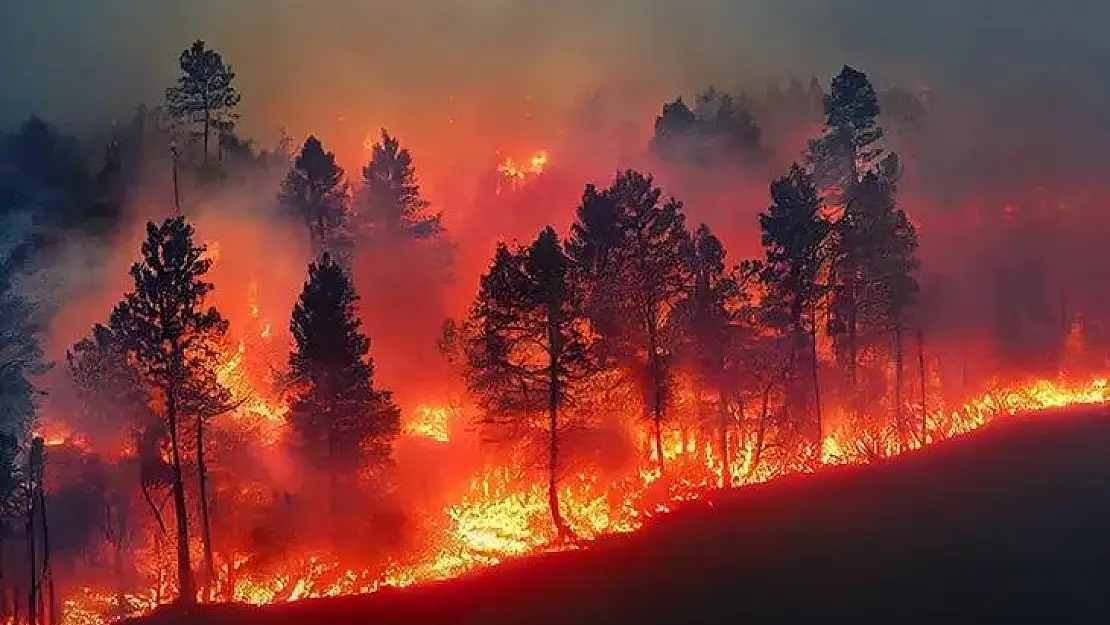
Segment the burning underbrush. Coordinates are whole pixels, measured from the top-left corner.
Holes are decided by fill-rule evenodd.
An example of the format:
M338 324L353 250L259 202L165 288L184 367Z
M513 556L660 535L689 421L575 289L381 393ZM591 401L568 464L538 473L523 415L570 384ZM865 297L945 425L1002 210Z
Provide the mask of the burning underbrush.
M257 604L372 592L383 586L400 586L455 576L511 558L548 550L579 548L600 535L635 531L654 516L727 484L739 487L789 474L812 471L824 464L863 463L921 446L920 438L902 442L893 428L861 426L869 421L831 413L820 457L812 450L787 452L786 438L776 439L772 409L757 402L735 415L728 441L729 475L722 480L721 440L693 426L664 431L664 472L660 472L649 432L611 408L615 445L621 456L568 466L561 477L559 504L578 541L559 537L549 515L546 478L541 471L519 469L522 457L490 456L471 426L470 409L462 404L425 403L408 410L403 433L396 446L397 489L382 494L354 484L349 509L334 516L320 512L327 504L312 487L324 478L291 463L283 449L285 404L272 383L269 366L254 353L266 354L273 332L252 307L253 334L228 350L221 377L243 401L215 424L213 438L222 464L212 471L216 576L201 598ZM98 548L79 567L61 572L60 622L69 625L104 623L121 616L144 614L176 595L172 538L165 530L170 522L151 513L164 507L164 501L141 501L147 494L117 487L135 472L133 449L98 450L73 432L51 422L42 429L51 458L50 492L55 493L91 465L106 473L99 486L121 497L105 516ZM1006 415L1106 401L1106 378L998 382L960 405L937 407L927 414L928 443L959 436ZM200 561L202 544L194 538L193 553ZM920 403L906 410L920 418Z

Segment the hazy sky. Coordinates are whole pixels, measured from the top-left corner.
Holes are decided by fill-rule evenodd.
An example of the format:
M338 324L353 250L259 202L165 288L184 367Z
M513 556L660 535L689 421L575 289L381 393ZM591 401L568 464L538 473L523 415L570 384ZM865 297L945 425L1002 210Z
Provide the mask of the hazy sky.
M1107 126L1110 43L1102 31L1110 18L1110 4L1096 0L141 0L0 0L0 124L9 124L31 112L62 122L103 121L143 101L156 102L177 74L176 57L194 38L202 38L221 51L236 70L243 97L243 129L268 143L282 125L296 138L315 131L342 154L359 151L366 134L385 124L418 149L422 158L499 133L517 138L519 150L553 132L542 123L508 128L531 110L537 119L552 119L567 106L602 86L643 106L657 107L662 98L714 84L724 87L794 72L829 77L843 62L857 65L883 81L935 85L950 93L972 86L975 99L1019 122L1041 110L1067 119L1080 137Z

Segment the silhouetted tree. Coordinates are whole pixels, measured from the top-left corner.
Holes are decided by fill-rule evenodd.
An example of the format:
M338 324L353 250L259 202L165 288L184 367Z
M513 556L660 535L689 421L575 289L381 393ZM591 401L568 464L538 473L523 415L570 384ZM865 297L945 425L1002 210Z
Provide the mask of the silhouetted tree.
M420 239L440 235L443 231L440 213L428 213L430 203L422 196L412 156L407 149L401 148L398 140L382 128L380 140L373 144L371 159L362 169L363 183L359 200L360 220L371 236L387 238L402 236Z
M349 254L350 214L348 186L344 179L344 171L337 163L334 153L325 151L321 142L314 136L309 135L282 184L279 200L285 211L292 216L303 221L308 229L313 253L317 255L327 252L338 258L346 258Z
M660 203L661 191L654 186L652 177L629 170L619 174L609 188L600 192L591 186L587 186L568 245L569 253L585 271L590 289L588 307L591 320L601 335L602 354L607 358L628 367L639 374L654 428L655 448L659 465L663 467L662 428L669 384L671 355L664 331L672 309L682 298L689 280L688 251L690 240L680 202L673 199Z
M489 271L482 277L480 289L465 324L465 370L469 387L487 413L486 424L503 434L507 431L512 438L541 433L547 442L548 501L552 520L562 537L571 532L559 509L558 478L560 471L560 448L561 412L582 383L599 370L591 353L591 342L584 310L584 294L569 257L565 253L553 228L547 227L529 247L510 251L506 244L499 245Z
M182 52L179 59L181 73L176 86L167 89L165 95L167 112L179 123L187 127L199 125L203 149L202 163L208 165L210 135L218 129L225 133L233 125L235 117L234 110L242 98L233 84L235 74L218 51L208 48L203 40L196 40L190 47Z
M853 319L856 333L867 343L885 347L885 338L893 339L890 348L895 367L894 422L905 444L907 432L902 403L905 334L911 329L909 316L919 290L915 275L920 263L916 257L917 239L915 231L905 214L896 204L896 176L868 172L856 186L841 222L846 222L840 242L841 247L852 252L841 259L850 258L854 286L853 301L856 315Z
M125 349L107 326L96 324L89 337L78 342L65 353L69 374L78 402L78 418L84 431L93 432L111 430L131 438L146 426L152 417L148 393L140 370L129 360ZM121 443L129 441L119 440L112 442Z
M203 420L197 409L198 404L209 399L197 395L214 391L218 402L220 391L209 386L215 363L211 351L214 342L223 339L228 324L214 307L205 307L205 300L214 287L204 280L212 262L204 257L207 248L193 244L193 227L182 217L173 217L160 224L147 223L147 237L142 246L142 261L134 264L130 272L135 286L111 312L110 329L139 369L145 383L159 405L170 439L173 479L173 494L177 531L177 550L180 603L188 605L196 601L189 550L188 516L182 467L181 425L184 417L194 416L198 430L203 429Z
M696 96L695 108L691 110L680 98L663 106L662 114L656 119L652 150L665 161L687 160L699 165L714 165L729 162L737 162L748 165L762 162L767 157L767 151L762 144L762 131L749 110L727 94L711 87Z
M716 417L714 426L721 456L723 485L729 483L730 470L729 445L731 403L737 398L739 373L743 356L740 352L748 348L752 328L745 323L744 309L750 298L748 288L761 269L760 263L748 261L738 267L726 268L724 246L705 224L701 224L693 235L689 261L692 281L686 296L676 307L670 320L680 358L692 366L700 386L716 394Z
M770 189L772 203L767 212L760 215L761 239L767 256L762 278L768 290L765 306L772 316L771 322L790 333L794 337L791 361L791 368L795 381L802 370L799 364L806 347L810 346L809 366L812 374L817 420L817 443L822 433L819 388L817 381L816 322L818 302L823 289L819 282L822 266L822 247L830 229L829 223L821 216L817 190L810 175L795 162L788 174L772 182ZM791 401L794 412L803 409L796 397L797 382Z
M664 105L661 113L656 119L654 126L654 135L652 141L652 149L661 157L666 160L678 158L690 152L689 141L698 131L698 117L686 104L680 96L674 101Z
M837 204L846 201L852 187L864 173L878 167L885 152L881 145L884 133L879 121L880 109L877 93L865 73L845 65L839 74L832 79L829 92L824 100L826 118L824 134L810 143L810 158L818 186L829 190Z
M340 502L340 479L351 475L362 461L381 467L390 461L392 442L399 431L399 411L393 402L391 393L374 387L374 363L370 356L370 341L362 331L355 309L358 298L347 272L326 253L308 267L308 279L294 308L290 327L295 345L289 361L291 377L297 391L288 416L300 453L317 468L329 475L332 513L338 513Z

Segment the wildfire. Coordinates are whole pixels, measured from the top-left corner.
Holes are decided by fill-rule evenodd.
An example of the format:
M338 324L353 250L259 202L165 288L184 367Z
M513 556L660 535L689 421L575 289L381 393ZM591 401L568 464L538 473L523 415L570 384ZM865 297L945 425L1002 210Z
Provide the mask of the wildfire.
M450 442L450 431L451 409L443 406L421 405L416 408L416 418L408 424L405 430L409 434L426 438L443 443Z
M558 542L548 516L546 485L541 479L523 477L505 468L488 468L473 478L458 499L442 508L444 523L441 537L428 550L372 570L344 566L341 558L322 553L292 556L263 572L250 572L247 557L237 556L220 568L221 599L256 604L372 592L384 586L396 586L447 578L524 554L576 546ZM564 479L559 495L563 512L575 533L583 539L638 530L650 516L669 511L675 504L704 496L720 485L720 463L714 442L679 432L668 432L663 450L669 468L665 480L648 457L640 470L614 481L580 473ZM1107 378L1100 377L1081 384L1043 380L1003 387L974 398L954 410L938 410L927 417L931 441L963 435L999 417L1054 408L1107 402ZM64 601L63 625L102 624L118 613L138 614L149 611L172 592L172 588L156 587L143 592L119 595L91 588L81 588ZM447 443L457 411L431 404L418 407L406 430L412 435ZM821 464L848 464L868 461L859 433L843 426L825 436ZM731 484L742 485L766 481L790 469L752 471L752 442L741 437L731 441ZM894 456L904 448L889 443L881 453ZM920 448L920 441L911 441L905 449Z

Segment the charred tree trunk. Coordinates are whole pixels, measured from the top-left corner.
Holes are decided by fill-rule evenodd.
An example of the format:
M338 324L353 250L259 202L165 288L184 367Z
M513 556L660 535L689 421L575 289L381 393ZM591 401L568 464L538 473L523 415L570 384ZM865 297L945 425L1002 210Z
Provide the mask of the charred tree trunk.
M549 430L548 463L548 502L554 525L560 538L569 536L571 532L561 514L558 492L559 456L558 433L558 414L561 390L561 382L559 376L559 363L563 348L560 330L561 321L558 301L553 301L547 306L548 372L548 402Z
M727 488L731 486L731 472L729 452L729 424L728 407L723 392L718 399L718 412L719 440L721 459L721 488Z
M204 112L204 117L203 122L204 128L203 147L204 153L202 159L203 165L207 166L209 162L209 137L211 129L211 113L206 105Z
M756 438L754 445L753 457L746 476L745 481L750 483L752 478L755 474L762 459L766 430L770 393L773 387L773 383L769 383L764 389L762 395L761 411L757 427Z
M817 436L816 441L819 460L823 442L823 426L821 400L819 377L819 365L817 345L817 310L816 303L814 303L810 331L810 344L812 375L812 380L814 392L814 404L816 424L816 432Z
M49 533L48 513L43 485L40 483L37 490L39 514L43 541L42 546L42 567L40 579L44 579L46 583L46 593L43 598L47 605L50 625L56 625L58 620L55 584L53 574Z
M549 403L548 401L549 423L548 485L548 500L553 522L560 537L568 535L570 531L561 515L558 492L558 456L559 452L558 439L558 387L557 370L553 362L549 368L550 374Z
M27 498L27 514L25 530L28 544L29 567L28 590L28 625L38 625L39 621L38 616L38 557L36 551L36 535L34 522L35 514L35 499L33 490L29 490ZM33 482L29 482L28 489L34 489Z
M167 390L167 420L170 433L173 481L172 491L176 521L177 551L177 571L179 590L178 603L183 606L193 606L196 602L196 594L193 581L189 547L189 534L187 509L183 476L176 399L176 384L172 382Z
M202 595L207 601L211 601L215 580L215 570L214 566L208 492L208 480L204 450L204 425L203 418L198 415L197 420L196 452L197 456L198 490L199 506L204 562L204 577L202 589Z
M918 362L921 394L921 409L922 413L921 428L921 446L924 447L928 441L928 416L927 393L927 375L923 331L918 327L917 332Z

